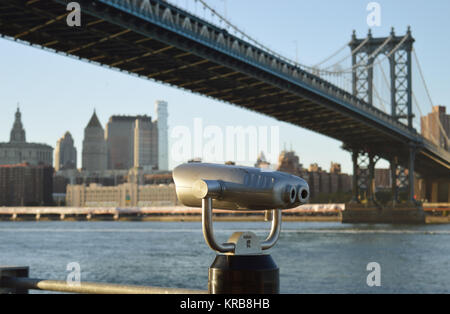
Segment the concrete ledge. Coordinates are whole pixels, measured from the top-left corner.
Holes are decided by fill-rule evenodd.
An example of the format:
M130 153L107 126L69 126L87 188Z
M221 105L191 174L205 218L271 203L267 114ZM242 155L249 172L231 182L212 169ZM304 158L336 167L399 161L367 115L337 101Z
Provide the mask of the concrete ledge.
M450 216L426 216L426 223L429 224L449 224L450 222Z
M342 223L378 223L401 224L425 224L425 215L422 207L414 204L396 204L395 207L379 207L374 205L354 204L348 204L342 214Z

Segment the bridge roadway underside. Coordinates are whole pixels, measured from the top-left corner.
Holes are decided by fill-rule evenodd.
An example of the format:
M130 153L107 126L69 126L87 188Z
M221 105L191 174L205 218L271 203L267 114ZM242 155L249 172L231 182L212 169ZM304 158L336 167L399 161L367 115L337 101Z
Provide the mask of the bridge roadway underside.
M395 155L399 156L400 162L407 166L408 152L408 139L358 112L338 104L321 94L291 83L269 72L214 49L201 44L196 41L101 3L92 1L79 1L82 7L82 27L69 27L66 22L67 10L63 1L17 0L0 1L0 32L1 36L27 43L58 53L70 56L125 72L140 77L157 81L257 112L328 136L344 143L348 146L361 146L388 160ZM430 162L429 156L419 153L416 157L416 171L432 175L440 175L446 171L450 174L449 169L438 163Z

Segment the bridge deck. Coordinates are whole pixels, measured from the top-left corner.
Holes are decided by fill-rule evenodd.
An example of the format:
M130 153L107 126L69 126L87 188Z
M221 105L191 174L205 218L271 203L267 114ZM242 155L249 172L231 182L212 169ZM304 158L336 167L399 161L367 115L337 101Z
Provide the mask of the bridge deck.
M388 115L362 102L345 92L315 76L290 66L275 56L269 56L258 48L235 38L224 30L199 19L162 1L152 0L131 1L140 5L132 7L129 1L79 1L82 7L82 27L68 27L66 23L67 12L65 4L71 1L8 0L0 2L0 34L5 37L34 45L55 52L64 54L145 78L161 82L261 113L314 131L344 142L349 147L361 145L385 158L395 155L400 156L400 163L407 163L409 142L423 145L423 139ZM435 150L431 151L425 147L426 154L418 154L416 167L419 172L439 174L450 173L450 155Z

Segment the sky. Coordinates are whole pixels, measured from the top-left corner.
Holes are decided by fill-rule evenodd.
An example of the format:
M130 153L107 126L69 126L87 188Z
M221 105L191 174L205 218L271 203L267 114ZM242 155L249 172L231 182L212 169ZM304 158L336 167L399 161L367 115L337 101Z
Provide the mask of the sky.
M225 103L115 71L4 39L0 39L0 142L7 142L18 102L22 113L22 121L26 131L27 141L45 143L55 147L57 141L67 131L72 133L78 153L78 166L81 167L81 154L84 128L95 110L104 127L110 116L115 114L130 115L145 114L155 117L155 100L167 100L169 113L169 154L176 141L173 132L177 127L185 127L194 132L195 119L201 118L203 126L216 126L225 132L227 126L277 127L279 131L279 150L292 148L299 156L302 164L318 163L323 169L328 169L332 161L341 163L343 172L352 173L350 154L340 148L342 143L319 134ZM215 0L206 1L235 25L267 46L285 56L304 64L313 65L323 60L350 40L352 30L356 30L358 37L365 37L368 31L367 16L371 13L366 9L370 1L353 0L341 1L325 0L321 1ZM450 90L447 78L450 72L450 41L446 40L450 29L450 2L445 0L421 1L380 1L380 26L372 27L373 36L386 37L392 26L398 35L403 35L410 24L415 41L414 48L420 60L434 103L446 106L449 113ZM194 0L173 0L169 1L203 17L203 8ZM424 102L421 106L423 113L429 112L432 107ZM171 157L169 161L169 169L175 166L180 162ZM386 161L380 161L377 167L389 167ZM251 165L255 160L248 160L242 164ZM276 163L276 155L269 162ZM343 56L350 52L345 49Z

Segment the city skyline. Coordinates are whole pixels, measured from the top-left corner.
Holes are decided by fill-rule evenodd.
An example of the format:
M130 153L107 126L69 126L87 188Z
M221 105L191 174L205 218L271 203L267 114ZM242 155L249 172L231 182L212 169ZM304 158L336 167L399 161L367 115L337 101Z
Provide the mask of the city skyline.
M130 169L134 167L140 167L147 170L152 169L167 170L167 101L157 101L155 105L156 119L152 121L151 116L143 115L128 116L122 115L112 115L106 124L104 129L96 114L95 108L89 121L84 129L83 145L81 151L82 157L81 166L77 162L77 149L70 131L66 131L63 136L57 139L55 148L47 144L27 142L26 137L26 130L22 122L22 113L17 105L14 121L11 128L9 141L0 143L0 164L15 165L13 164L29 163L33 165L43 164L52 166L57 170L79 169L91 171L100 171L110 169ZM123 147L125 142L127 150ZM157 129L162 129L161 133ZM157 153L162 150L162 154Z
M57 149L59 146L61 141L65 140L68 136L70 140L75 149L75 153L78 154L83 155L83 145L81 145L81 149L77 149L77 147L74 143L75 141L70 131L68 129L62 137L58 138L54 147L48 143L31 143L34 144L41 144L49 146L53 149L52 166L58 171L57 161L58 162L57 154L58 150ZM18 131L14 130L18 128L17 123L18 118L20 123L22 118L22 113L19 105L17 105L15 114L16 118L11 127L10 140L11 141L14 134L22 132L22 140L25 141L26 127L22 122L20 125ZM107 138L107 130L106 126L111 123L114 119L123 118L134 118L134 120L138 119L145 119L141 123L146 119L150 119L151 122L151 116L143 115L119 115L115 114L110 116L107 123L104 124L106 129L102 128L102 139L104 139L106 146ZM94 107L94 112L86 125L92 127L91 123L92 124L100 124L101 128L103 124L98 119L96 111ZM432 111L421 117L422 120L427 119L433 114L439 110L441 110L445 116L445 111L446 107L440 106L441 107L436 106L438 107L434 107ZM299 155L299 152L293 149L291 144L289 149L286 148L286 143L284 143L284 148L279 150L280 154L284 152L293 152ZM422 132L427 138L430 137L429 140L436 140L431 137L427 133L431 132L431 128L428 132L429 125L425 129L423 124L421 126ZM75 159L76 163L75 169L83 169L82 160L79 160L78 155ZM109 157L105 150L105 169L116 169L108 165L110 156ZM309 163L310 166L315 165L326 170L326 166L315 161ZM336 163L342 167L341 161L337 160L330 160L331 168ZM276 167L279 163L271 161L263 160L273 167ZM261 154L264 156L265 151L259 151L258 156L255 160L259 159ZM133 163L136 163L135 157L134 157L129 160ZM448 133L449 128L446 123L444 127ZM377 169L384 169L386 168L378 166ZM432 128L433 132L437 132L436 126L433 130ZM342 172L351 174L352 172L344 171ZM125 169L130 169L133 167L122 168ZM205 162L209 162L205 160L199 159ZM194 157L193 159L198 159L198 157ZM226 160L228 161L235 162L232 160ZM166 103L167 108L167 103L163 101L161 102ZM133 148L134 151L137 148ZM188 163L188 160L184 161ZM156 124L157 120L154 121ZM158 110L158 107L155 108ZM280 156L279 154L277 158ZM134 131L134 125L133 128ZM1 140L1 134L0 137Z
M57 139L55 147L52 146L46 143L30 143L36 145L44 144L53 149L53 160L52 165L56 171L61 170L73 169L93 171L99 170L116 169L116 167L107 166L110 157L105 153L105 165L104 169L86 169L79 163L83 163L83 161L78 161L77 158L72 158L73 152L67 153L62 150L67 149L62 147L68 145L70 150L74 148L75 155L79 151L74 143L74 139L70 131L66 131L63 136ZM107 133L98 119L95 109L85 128L83 129L95 127L101 128L101 138L105 143L105 147L106 149L107 137ZM151 117L139 115L132 116L124 115L113 115L108 120L107 125L119 119L140 122L151 121ZM16 114L16 119L12 126L10 142L15 136L15 134L21 132L23 141L25 141L26 128L27 127L20 123L20 128L16 132L17 124L17 117L19 117L19 123L22 115L18 106ZM274 168L280 165L279 162L271 163L264 157L265 151L260 151L256 160L257 161L263 156L263 162L267 163L269 167ZM297 154L299 152L293 151L292 144L290 149L283 148L277 158L286 152ZM309 165L312 166L316 166L321 169L327 169L323 165L319 165L316 161ZM341 165L340 162L331 161L331 168L335 165ZM73 159L75 159L77 166L72 169ZM133 168L131 165L130 167L118 168L117 169L129 169ZM24 161L21 160L16 163L12 163L11 165L22 163ZM136 163L134 156L130 161ZM61 156L58 159L58 152L65 156ZM83 145L80 154L83 155ZM134 123L133 124L133 132L135 132ZM70 167L66 167L68 163ZM9 143L14 143L14 141Z

